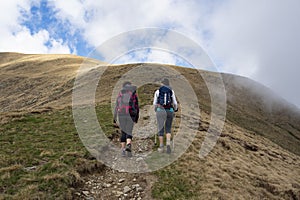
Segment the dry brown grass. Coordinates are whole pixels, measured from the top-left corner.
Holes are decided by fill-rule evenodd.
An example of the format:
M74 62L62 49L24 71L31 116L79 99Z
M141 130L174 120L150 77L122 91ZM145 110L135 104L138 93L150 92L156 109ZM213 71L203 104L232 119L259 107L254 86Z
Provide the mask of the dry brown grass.
M10 165L12 166L2 168L0 169L0 173L8 172L12 172L16 170L22 169L24 167L20 164L16 164L14 165Z
M286 150L263 137L234 125L227 123L217 144L209 155L203 159L198 158L200 147L206 132L199 131L194 141L185 154L175 163L158 173L160 181L156 184L154 192L157 199L170 197L175 198L179 194L184 195L190 199L273 199L300 199L300 182L299 178L300 170L298 166L300 166L300 160L298 156ZM183 186L186 185L183 192L175 193L172 197L172 188L167 194L160 191L168 191L167 183L171 183L173 188L176 181ZM172 172L176 174L180 172L177 178ZM180 188L178 184L176 187Z
M35 199L43 199L47 198L42 194L44 193L39 192L38 186L36 185L29 185L23 189L16 195L11 198L17 200L22 199L26 200Z

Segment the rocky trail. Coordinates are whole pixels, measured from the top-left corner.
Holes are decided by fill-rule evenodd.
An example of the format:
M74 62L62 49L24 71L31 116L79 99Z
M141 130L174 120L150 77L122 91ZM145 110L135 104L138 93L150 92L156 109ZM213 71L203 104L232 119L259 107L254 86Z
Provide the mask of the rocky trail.
M151 169L149 169L145 160L148 155L156 151L156 147L154 142L154 134L157 128L155 122L155 113L151 112L150 107L146 107L142 110L139 123L134 126L133 134L134 136L132 143L132 156L129 158L127 154L124 158L121 154L119 139L120 135L120 129L116 127L116 131L111 139L111 145L108 147L102 148L101 153L104 155L98 159L103 160L106 165L102 171L85 175L83 178L83 182L82 186L76 189L75 196L79 199L95 200L98 199L115 199L119 200L128 199L136 200L147 199L151 199L151 186L157 181L155 176L150 174Z
M76 199L87 199L91 200L96 199L118 199L131 199L136 200L147 199L151 199L151 187L156 180L154 176L147 174L143 174L143 175L123 172L119 172L113 169L106 167L102 173L89 174L83 178L84 183L82 187L77 189L77 193L75 191Z

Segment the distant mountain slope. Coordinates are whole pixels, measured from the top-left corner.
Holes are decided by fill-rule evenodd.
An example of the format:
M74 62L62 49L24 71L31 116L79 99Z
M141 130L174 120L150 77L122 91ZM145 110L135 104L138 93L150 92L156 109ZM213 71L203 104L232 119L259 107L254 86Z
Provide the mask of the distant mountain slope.
M86 58L70 55L32 55L12 53L0 53L0 94L1 92L0 101L0 112L7 112L18 111L42 108L47 106L62 107L71 105L71 96L74 78L80 65ZM91 63L95 65L101 63L100 61L90 60Z
M264 86L249 79L242 77L231 75L224 75L223 78L226 86L228 107L227 119L244 128L266 137L283 147L299 155L300 155L300 113L297 107L289 103Z

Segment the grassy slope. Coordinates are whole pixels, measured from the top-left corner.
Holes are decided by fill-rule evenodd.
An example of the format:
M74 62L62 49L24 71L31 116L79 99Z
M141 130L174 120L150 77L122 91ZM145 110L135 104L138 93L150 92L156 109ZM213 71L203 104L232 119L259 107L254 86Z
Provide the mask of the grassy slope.
M271 91L263 86L248 79L241 77L230 75L224 75L224 80L227 90L228 105L227 119L241 127L261 135L269 139L284 148L300 156L300 115L299 109L294 106L289 104L277 96Z
M225 129L215 148L205 160L200 160L198 154L209 120L204 121L195 140L183 157L170 166L155 173L160 181L153 187L153 194L154 198L171 199L189 199L207 198L212 196L227 199L233 195L237 198L248 197L290 198L299 197L300 185L297 175L298 174L299 158L275 145L268 140L258 135L260 134L270 138L277 123L264 122L264 111L257 112L251 107L247 110L239 109L244 103L233 104L229 101L228 114L228 121ZM80 176L85 172L96 170L102 170L103 166L95 161L83 147L75 130L70 107L65 107L71 104L70 93L64 95L62 88L69 88L72 84L72 77L61 79L57 76L62 82L53 88L47 88L49 93L55 96L56 101L49 99L47 95L43 96L27 109L39 110L44 106L58 107L65 104L64 109L57 110L48 109L49 111L40 113L11 116L6 124L1 125L0 131L1 137L0 173L1 179L0 191L4 197L18 197L22 196L30 198L37 197L46 199L53 198L71 198L73 187L80 183ZM122 74L131 69L132 64L118 67L111 67L105 74L100 85L105 85L105 90L98 91L97 98L105 108L98 112L98 118L105 127L107 132L113 132L110 125L111 115L109 108L111 88ZM188 79L198 95L204 118L209 119L209 95L204 83L197 75L197 71L175 67ZM288 131L282 134L299 135L297 124L290 122ZM280 140L276 143L296 153L299 149L292 136L289 140L294 149L290 149ZM142 105L151 104L152 92L140 95ZM8 65L3 74L7 81L13 80L13 76L9 77L8 68L12 69L15 65ZM52 65L65 66L64 62L58 62L53 58ZM283 112L283 117L275 120L283 121L281 119L289 114ZM21 105L17 101L14 108L18 109ZM45 87L42 82L40 86L41 93ZM27 171L28 167L37 166L31 171ZM154 85L148 85L149 90L154 89ZM52 66L46 61L41 65ZM1 99L1 106L5 105L5 100ZM18 97L7 94L12 99ZM25 79L34 78L29 75ZM9 90L17 89L17 85ZM8 113L1 113L3 117ZM33 93L28 89L29 95ZM0 88L2 92L7 90ZM54 77L48 81L53 81ZM278 126L283 127L287 124Z
M0 175L1 179L0 184L0 190L3 197L25 198L23 199L31 198L54 199L71 198L73 187L80 183L82 174L96 170L100 170L104 167L90 156L80 141L73 122L72 113L70 108L66 108L62 110L56 110L43 113L27 114L17 118L10 122L1 126L0 130L1 138ZM99 107L100 112L99 121L105 121L109 116L110 112L104 112L105 108ZM106 132L112 132L112 128L109 123L107 127L104 122L102 125Z

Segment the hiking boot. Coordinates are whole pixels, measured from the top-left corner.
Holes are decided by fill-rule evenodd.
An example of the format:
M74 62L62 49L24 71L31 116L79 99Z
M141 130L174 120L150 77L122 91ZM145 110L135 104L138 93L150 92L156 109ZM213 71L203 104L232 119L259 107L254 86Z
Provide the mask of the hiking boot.
M166 153L169 154L171 154L171 149L170 145L167 145L167 149Z
M132 157L131 146L130 142L129 144L126 145L126 147L125 151L127 151L127 155L128 157Z
M125 157L126 156L126 152L125 149L122 149L122 154L121 152L122 157Z
M126 150L127 152L131 152L131 144L130 143L126 145Z
M159 153L163 153L164 149L164 147L160 147L157 149Z

